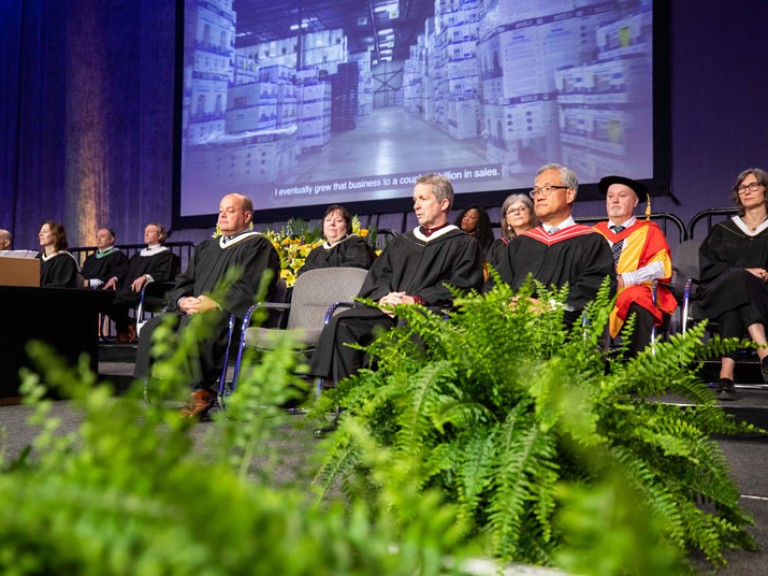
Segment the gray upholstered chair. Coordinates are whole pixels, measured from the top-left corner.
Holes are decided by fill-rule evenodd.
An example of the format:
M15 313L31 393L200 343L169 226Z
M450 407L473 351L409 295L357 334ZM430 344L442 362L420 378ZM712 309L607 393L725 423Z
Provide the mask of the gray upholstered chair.
M360 268L335 267L315 269L305 272L296 279L290 303L258 303L251 307L244 318L231 388L234 392L239 376L245 347L267 350L273 347L276 333L288 331L294 338L298 349L308 355L314 350L324 326L336 311L352 305L363 283L368 271ZM287 314L287 321L284 329L250 326L251 316L257 309L266 309L271 310L285 310ZM226 379L222 378L220 384L220 396L225 396Z

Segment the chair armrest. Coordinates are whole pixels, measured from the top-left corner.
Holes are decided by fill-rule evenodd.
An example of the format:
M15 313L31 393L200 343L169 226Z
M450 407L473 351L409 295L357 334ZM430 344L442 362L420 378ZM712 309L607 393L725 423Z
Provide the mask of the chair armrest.
M146 296L163 296L175 286L175 283L170 281L147 281L142 288L142 298L146 293Z
M338 301L331 304L327 310L324 321L324 324L328 324L333 316L336 310L341 307L349 308L353 307L356 303L352 301Z
M175 286L175 282L165 282L147 281L142 287L139 302L136 313L138 318L142 317L148 306L148 298L154 298L165 299L165 297L170 290Z
M244 331L250 324L252 315L259 309L273 310L283 313L290 310L292 304L288 303L262 302L256 302L248 308L244 317L242 326Z

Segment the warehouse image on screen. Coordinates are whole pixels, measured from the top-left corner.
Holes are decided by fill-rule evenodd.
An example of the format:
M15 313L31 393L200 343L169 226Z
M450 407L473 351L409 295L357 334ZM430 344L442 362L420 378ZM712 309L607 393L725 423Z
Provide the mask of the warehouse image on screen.
M416 177L429 171L449 175L458 194L528 188L538 166L551 161L573 167L582 182L596 182L604 174L620 174L640 180L654 177L653 128L653 8L651 0L313 0L185 0L179 208L181 217L209 214L222 195L235 190L249 195L259 211L344 203L385 201L410 197Z

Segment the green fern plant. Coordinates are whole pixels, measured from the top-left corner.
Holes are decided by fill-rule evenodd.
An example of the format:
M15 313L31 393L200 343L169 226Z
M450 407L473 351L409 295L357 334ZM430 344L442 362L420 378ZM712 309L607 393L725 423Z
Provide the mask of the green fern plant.
M11 575L74 574L93 575L224 575L257 573L291 575L443 574L445 557L465 557L465 532L453 506L442 501L437 491L425 492L408 484L409 471L393 465L392 459L383 451L367 461L372 470L387 470L385 488L370 496L370 502L358 501L345 506L333 501L313 502L306 490L288 479L276 486L270 471L279 459L273 442L285 427L288 416L273 407L286 399L285 386L297 383L295 345L287 338L261 357L259 366L249 367L231 399L229 416L211 425L213 446L207 451L194 450L190 432L195 423L178 417L179 400L188 357L206 336L206 315L198 315L175 347L169 344L170 330L156 330L156 364L153 403L144 404L140 381L127 395L116 397L111 387L89 371L86 357L74 368L68 367L43 344L31 342L27 348L42 374L26 373L23 384L26 402L35 407L31 422L42 427L32 446L13 462L0 462L0 573ZM51 416L46 390L55 387L82 416L82 423L73 432L61 433L61 423ZM409 509L408 518L392 513L393 507Z
M708 347L702 344L703 325L628 360L605 351L601 341L612 304L606 284L585 312L583 324L565 329L562 306L568 289L548 290L530 281L515 295L501 281L486 295L455 296L459 309L447 319L415 307L398 307L403 325L380 336L368 349L377 365L346 380L317 407L318 414L336 405L346 408L315 481L321 495L340 481L353 498L378 490L378 481L368 473L365 455L373 446L390 451L412 468L412 482L423 489L437 489L458 506L460 519L472 522L474 532L494 555L504 560L559 566L584 574L678 574L688 550L701 550L712 563L724 563L723 550L730 547L751 548L753 544L744 527L752 521L738 506L738 492L729 477L727 463L711 436L754 430L725 416L692 367L695 361L737 347L738 341L717 341ZM682 396L695 406L687 409L654 401L658 396L670 393ZM558 302L549 312L539 313L529 299L535 289L543 301ZM364 429L367 447L358 443ZM597 562L595 549L606 558Z

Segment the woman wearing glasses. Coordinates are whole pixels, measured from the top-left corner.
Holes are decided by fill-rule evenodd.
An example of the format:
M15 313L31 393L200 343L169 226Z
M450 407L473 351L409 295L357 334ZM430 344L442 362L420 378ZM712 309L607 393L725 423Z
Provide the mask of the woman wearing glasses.
M506 198L501 209L501 224L502 236L493 242L489 251L489 263L496 269L500 257L506 257L507 246L511 240L523 233L538 226L539 221L534 211L533 204L529 196L522 194L512 194Z
M737 215L714 226L700 248L700 277L703 287L699 300L706 316L717 321L721 337L741 337L746 331L751 339L759 346L757 353L760 360L763 379L768 382L768 352L765 326L768 315L768 200L765 193L768 182L768 173L758 168L750 168L740 173L730 194L738 210ZM736 400L737 394L734 386L735 354L722 357L717 395L722 400Z

